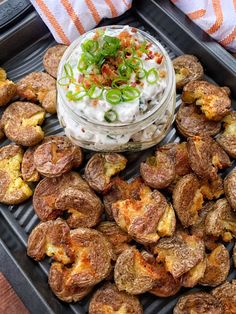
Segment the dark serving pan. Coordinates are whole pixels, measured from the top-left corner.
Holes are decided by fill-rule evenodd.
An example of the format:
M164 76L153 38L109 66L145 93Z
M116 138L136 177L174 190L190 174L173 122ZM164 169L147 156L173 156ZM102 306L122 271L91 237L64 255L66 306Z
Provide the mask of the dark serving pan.
M122 16L114 19L104 20L101 25L115 24L130 25L148 31L160 41L167 50L171 58L183 53L190 53L196 55L204 65L208 80L231 87L234 109L236 109L236 61L230 54L205 34L168 1L164 0L139 0L133 2L133 9L127 12ZM47 274L49 267L48 259L38 264L26 256L27 237L38 221L33 209L31 200L17 206L0 206L0 269L8 279L31 313L43 314L52 313L76 313L83 314L87 313L89 296L77 304L69 305L59 301L53 294L47 284ZM10 79L16 81L28 73L43 70L42 57L46 49L56 43L36 12L31 9L28 14L9 30L2 30L0 36L0 64L7 70ZM188 289L182 289L176 296L165 299L146 294L141 297L145 314L162 314L172 313L172 310L178 299ZM140 162L145 159L151 150L128 155L129 163L124 177L128 179L137 174ZM47 135L63 133L54 114L47 121L44 128ZM163 142L179 142L179 137L173 125ZM231 269L229 280L236 277L236 273L231 263ZM177 95L176 103L178 108L180 102L180 95ZM231 251L233 246L232 242L227 248ZM2 145L8 144L7 139ZM198 286L192 290L199 290Z

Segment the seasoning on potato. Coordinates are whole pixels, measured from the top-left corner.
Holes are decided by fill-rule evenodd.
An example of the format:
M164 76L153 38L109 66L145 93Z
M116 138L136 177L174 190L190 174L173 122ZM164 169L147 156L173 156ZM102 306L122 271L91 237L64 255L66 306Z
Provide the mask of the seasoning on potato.
M217 139L217 141L219 144L228 154L230 156L233 158L236 158L236 111L231 111L230 114L224 117L223 122L224 130Z
M227 281L221 285L215 288L211 291L211 294L223 305L224 309L224 314L232 314L236 313L236 280L232 280L232 282L229 282Z
M0 106L2 106L7 105L10 101L14 100L13 99L16 94L16 85L12 81L7 79L7 75L5 70L2 68L0 68Z
M59 44L52 47L48 48L44 55L43 60L43 64L46 71L49 74L55 78L57 78L57 72L60 61L64 53L68 46Z
M224 188L226 197L233 210L236 211L236 170L233 170L228 174L224 180Z
M28 182L36 182L40 180L40 175L38 171L36 169L34 163L34 153L37 148L37 146L33 146L35 147L29 147L24 153L22 162L21 169L23 179Z

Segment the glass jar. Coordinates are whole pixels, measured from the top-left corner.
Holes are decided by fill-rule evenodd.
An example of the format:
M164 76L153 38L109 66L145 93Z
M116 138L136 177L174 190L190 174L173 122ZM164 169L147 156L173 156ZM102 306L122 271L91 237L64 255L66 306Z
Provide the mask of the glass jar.
M96 121L92 121L87 117L74 111L70 105L65 92L61 85L57 84L58 93L57 106L57 112L59 121L64 130L67 137L77 145L90 150L111 152L112 151L120 152L125 151L137 151L146 149L153 146L161 141L167 133L173 119L176 102L176 94L175 75L172 63L166 51L160 43L153 37L147 33L137 29L136 32L140 33L147 41L152 43L164 56L166 70L167 74L166 81L166 86L158 105L153 106L150 110L143 114L139 120L128 123L111 123ZM58 71L58 78L63 77L64 65L81 42L93 30L81 36L68 47L61 60ZM123 26L113 26L105 27L111 30L123 29Z

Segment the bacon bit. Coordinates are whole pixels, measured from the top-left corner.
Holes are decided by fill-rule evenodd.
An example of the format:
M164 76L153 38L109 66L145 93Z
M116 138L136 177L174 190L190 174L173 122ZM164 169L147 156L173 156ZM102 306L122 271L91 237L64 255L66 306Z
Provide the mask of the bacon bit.
M142 56L142 52L139 50L136 51L138 57L141 57Z
M132 35L130 34L128 33L130 32L124 31L122 32L118 35L118 39L119 38L121 42L121 46L126 47L130 47L131 45Z
M142 81L140 84L143 88L144 84Z
M133 33L137 33L137 29L133 28L131 28L131 30Z
M94 100L92 100L92 106L95 107L97 106L98 102L98 100L96 99Z
M136 82L132 82L131 85L131 86L135 87L137 85Z
M91 82L88 80L84 79L83 83L85 88L85 89L89 89L91 86Z
M155 57L155 59L156 63L161 64L163 59L163 55L160 55L159 53L159 55Z
M165 78L167 74L166 71L163 70L159 72L159 74L161 78Z
M77 79L78 83L82 83L84 79L84 75L82 74L78 77L78 81Z

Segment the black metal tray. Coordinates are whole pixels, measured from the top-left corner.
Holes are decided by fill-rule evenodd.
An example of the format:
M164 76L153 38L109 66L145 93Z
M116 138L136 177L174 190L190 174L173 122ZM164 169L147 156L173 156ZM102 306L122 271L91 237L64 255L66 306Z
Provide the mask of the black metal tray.
M56 313L74 313L83 314L87 313L88 303L91 296L86 297L83 301L70 305L60 301L54 296L47 284L47 275L49 267L49 260L37 263L26 256L26 248L27 238L30 232L39 221L33 210L31 200L30 200L19 206L0 206L0 269L6 276L31 313L39 314ZM236 61L231 55L204 33L181 13L178 9L165 0L156 1L152 0L137 1L133 2L133 8L120 17L103 21L101 25L115 24L130 25L148 31L160 41L168 52L171 58L183 53L191 53L199 57L205 68L209 80L214 81L219 84L231 87L233 97L236 98L236 70ZM29 72L43 70L42 61L43 54L47 48L56 43L35 11L29 14L17 27L6 32L0 36L0 65L6 69L11 80L17 81ZM172 310L180 295L188 289L181 289L177 296L166 298L160 298L147 294L141 296L141 301L144 307L144 314L162 314L172 313ZM128 155L129 162L127 171L125 171L125 178L128 179L137 174L140 162L146 158L153 150L150 149L142 152ZM56 116L52 115L47 120L44 127L46 135L61 134L62 130L59 126ZM173 125L163 142L178 142L180 139ZM231 269L229 280L236 277L236 272L231 264ZM177 95L176 103L178 108L180 102L180 95ZM228 249L232 251L233 244L228 244ZM6 139L1 145L5 145L10 142ZM236 103L234 98L233 106L236 110ZM192 290L204 289L202 287L197 287ZM235 167L235 162L231 167Z

